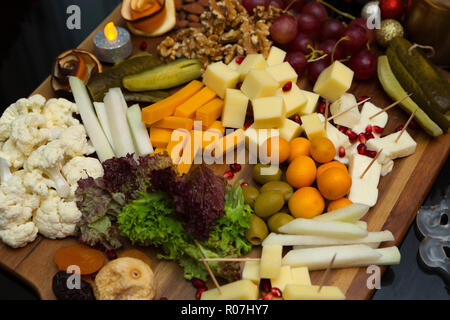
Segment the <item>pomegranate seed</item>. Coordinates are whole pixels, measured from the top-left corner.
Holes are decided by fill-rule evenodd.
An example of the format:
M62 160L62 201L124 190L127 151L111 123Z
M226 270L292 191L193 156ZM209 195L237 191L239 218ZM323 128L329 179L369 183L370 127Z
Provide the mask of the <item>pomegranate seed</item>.
M358 133L358 139L360 143L365 144L367 139L366 138L365 134L364 133L360 133L359 135Z
M162 297L158 300L168 300L168 298L166 297Z
M203 293L203 292L207 290L207 288L205 287L201 288L199 288L196 292L196 299L199 300L200 300Z
M373 132L373 128L372 125L369 124L365 129L365 131L366 133Z
M205 288L206 286L205 282L203 280L195 278L194 277L191 281L193 285L196 289Z
M231 163L230 168L233 173L235 173L239 172L242 168L243 167L239 164L232 164Z
M108 250L106 253L109 260L112 260L117 259L117 255L115 251L113 250Z
M338 149L338 153L340 158L341 158L345 157L346 153L345 148L342 146L341 145Z
M249 186L248 185L248 183L244 183L246 182L242 183L241 182L241 187Z
M236 89L240 90L242 86L243 83L242 82L238 82L236 86Z
M147 42L143 41L140 43L140 48L143 52L144 51L146 50L148 46Z
M280 298L282 297L282 291L278 288L274 287L274 289L273 287L270 293L274 296Z
M236 63L240 65L243 61L245 58L242 56L240 56L236 58L235 61Z
M227 179L232 179L234 177L234 173L230 170L230 171L225 172L223 175L224 178Z
M410 128L414 130L418 129L419 127L419 125L415 119L412 119L409 125L409 129Z
M360 155L365 155L365 153L367 149L365 144L361 143L357 146L357 150Z
M371 128L373 128L373 132L377 134L379 134L383 133L384 130L385 129L379 126L376 125Z
M353 131L349 129L346 132L346 134L351 142L357 141L355 140L358 138L357 134Z
M345 134L348 129L347 127L343 126L339 126L339 130L340 132Z
M291 90L292 88L292 82L290 81L286 83L282 88L283 92L287 92Z
M376 158L374 157L378 154L376 153L378 152L370 150L366 150L365 153L365 155L371 158Z
M397 132L401 131L404 127L404 125L402 124L398 126L395 130L395 132Z
M296 114L293 119L296 123L301 124L301 119L299 115L297 114Z
M325 112L325 106L326 106L324 101L322 101L319 106L319 110L318 108L319 113L324 114Z
M262 279L261 282L262 291L265 293L266 293L271 291L271 285L270 280L266 279Z
M264 295L263 295L261 300L271 300L273 299L273 295L270 291L269 293L267 293Z
M357 100L358 103L369 98L368 96L360 96L362 97L358 97Z
M375 138L372 132L366 132L365 135L366 140L369 140Z

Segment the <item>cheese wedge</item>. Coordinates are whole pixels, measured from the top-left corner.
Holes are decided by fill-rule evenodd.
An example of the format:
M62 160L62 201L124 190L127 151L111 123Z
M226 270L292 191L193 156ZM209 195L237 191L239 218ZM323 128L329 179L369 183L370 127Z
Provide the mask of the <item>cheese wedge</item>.
M352 83L354 72L349 68L339 61L334 61L331 65L322 71L317 80L314 86L313 91L329 101L333 102L340 98L350 87Z
M235 128L242 128L244 125L247 111L248 103L249 99L239 90L235 89L226 89L225 99L224 104L222 116L222 124L224 127Z
M235 88L239 80L239 72L233 70L222 62L215 62L217 63L210 64L203 75L203 82L206 86L214 91L222 100L225 96L225 92L227 88Z
M260 281L260 262L258 261L246 261L242 272L242 279L245 280L249 280L258 285L259 285Z
M278 89L276 93L277 96L281 96L283 98L285 109L285 117L289 118L290 117L300 113L302 109L308 101L306 97L295 83L293 83L291 90L286 92L281 88Z
M287 54L286 52L278 48L279 47L272 46L269 52L269 54L266 61L267 61L267 65L270 66L276 65L281 63L284 61Z
M221 286L222 293L219 292L218 288L208 290L204 292L201 297L201 300L257 300L259 292L258 286L249 280L241 280L229 283Z
M264 69L254 69L250 70L241 87L242 92L249 98L253 99L265 97L269 97L275 95L277 90L279 86L277 81Z
M270 279L277 278L281 272L282 250L282 246L278 245L268 245L263 247L261 256L260 267L260 277L263 278Z
M400 132L396 132L388 135L382 138L376 139L372 139L368 140L366 145L369 150L379 151L383 149L377 160L382 164L386 164L389 160L393 160L399 158L408 156L414 153L416 149L417 144L405 129L398 142L395 142Z
M345 296L339 288L334 286L323 286L319 292L319 286L310 286L291 284L287 285L283 293L283 299L286 300L345 300Z
M267 67L267 63L263 55L261 54L248 54L242 62L238 67L237 71L239 72L240 76L239 80L242 82L244 81L248 73L251 69L263 69Z
M351 128L355 127L360 121L361 117L358 107L354 107L354 108L348 111L337 117L333 120L336 125L340 125ZM334 102L330 106L330 111L333 116L357 104L356 98L351 94L347 93L342 95L341 98Z

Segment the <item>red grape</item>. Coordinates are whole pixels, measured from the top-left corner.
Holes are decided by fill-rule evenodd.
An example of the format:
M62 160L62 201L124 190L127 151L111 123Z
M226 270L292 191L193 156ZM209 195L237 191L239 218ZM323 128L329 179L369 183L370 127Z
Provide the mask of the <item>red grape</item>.
M345 30L345 27L343 23L338 20L334 19L327 19L321 23L319 31L319 36L320 40L334 39L337 40L341 37Z
M289 52L287 55L285 60L290 63L290 64L294 69L295 70L299 77L301 77L305 71L307 66L307 62L305 57L303 53L299 51L295 51L297 52Z
M337 41L329 39L324 41L319 44L318 49L324 51L327 55L326 60L331 62L332 53L334 49L334 51L333 61L337 60L341 60L345 58L345 56L343 48L338 44L335 49L333 48L335 47Z
M295 52L296 51L300 51L304 53L305 54L309 54L311 51L311 49L307 48L309 44L312 47L314 47L314 42L312 38L310 36L303 33L298 33L294 40L289 44L289 51Z
M375 36L375 30L373 29L369 29L367 25L367 20L364 18L358 18L353 20L349 23L349 27L351 27L355 25L357 25L361 27L366 31L366 35L369 43L371 43L373 40Z
M324 21L328 18L328 14L326 8L321 4L315 1L310 1L312 2L309 2L302 8L301 13L306 13L311 14L317 17L321 23L322 22Z
M320 23L319 21L314 15L305 13L299 13L297 17L298 28L299 32L303 32L303 33L311 35L316 33L319 31L320 27Z
M265 6L266 4L266 0L242 0L242 4L247 11L249 15L253 15L253 10L258 6Z
M377 64L376 57L370 50L364 49L359 52L353 55L349 60L348 65L354 72L354 76L355 78L363 80L372 78L375 74L377 70Z
M284 4L283 0L266 0L266 7L270 6L270 5L272 6L283 10L285 8L285 4Z
M301 12L300 11L303 7L305 4L306 0L297 0L293 3L291 4L294 0L283 0L285 7L289 6L290 5L290 9L291 9L297 12Z
M352 53L358 52L363 49L366 45L367 41L367 38L365 30L362 27L355 25L351 27L349 27L344 31L343 36L344 37L348 37L348 39L341 42L342 46L347 52Z
M297 34L297 23L296 19L292 16L288 14L283 14L275 20L272 24L270 28L270 36L276 43L281 44L286 44L294 40Z
M308 64L307 68L308 78L311 83L315 83L320 74L325 68L329 66L329 62L325 59L321 59L316 61L308 63Z

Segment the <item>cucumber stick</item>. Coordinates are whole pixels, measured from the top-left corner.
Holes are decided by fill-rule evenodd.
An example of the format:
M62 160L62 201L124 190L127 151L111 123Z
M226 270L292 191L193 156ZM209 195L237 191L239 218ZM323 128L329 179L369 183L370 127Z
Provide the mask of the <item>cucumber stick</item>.
M132 154L136 153L130 129L127 120L126 110L123 104L125 100L119 88L114 88L109 90L104 99L105 107L107 111L107 116L116 156L120 157L124 157L128 154Z
M111 146L99 122L97 117L86 87L82 81L76 77L70 77L69 81L74 98L87 133L96 151L98 157L101 162L114 157L115 155Z
M183 58L167 64L161 65L146 71L136 74L124 77L123 80L123 87L130 91L137 92L156 90L162 90L176 87L200 77L202 65L200 61L196 59L185 59Z
M130 127L135 147L139 156L145 156L153 153L153 148L150 139L148 131L145 125L142 121L141 109L138 104L132 105L127 111L127 115L128 123Z
M107 117L106 109L104 103L102 102L94 102L94 107L101 126L113 150L114 148L111 133L108 122Z
M407 94L393 73L388 60L388 57L384 55L378 58L378 78L386 93L394 100L398 100L407 95ZM400 103L401 108L410 114L416 110L415 119L424 130L428 134L435 137L443 134L443 130L410 98L409 97Z

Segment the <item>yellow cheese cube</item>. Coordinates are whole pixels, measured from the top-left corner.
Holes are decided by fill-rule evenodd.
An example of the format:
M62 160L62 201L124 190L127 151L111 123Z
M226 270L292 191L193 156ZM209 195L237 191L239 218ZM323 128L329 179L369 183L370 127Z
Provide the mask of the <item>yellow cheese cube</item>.
M276 95L282 97L284 101L285 111L285 116L288 118L296 114L300 114L301 111L308 101L306 97L295 83L293 83L291 90L286 92L281 88L278 89Z
M244 145L245 141L245 133L243 129L239 129L221 138L208 145L205 149L204 153L204 157L211 155L216 157L216 159L235 149L240 147Z
M299 112L300 117L301 116L313 113L317 110L316 109L317 103L320 96L318 94L308 91L304 90L300 90L306 98L307 100L306 104L304 104L301 108Z
M286 56L286 52L274 46L272 46L270 50L269 54L266 61L268 66L271 66L283 63Z
M253 123L245 132L246 147L249 152L249 155L254 158L251 159L257 160L259 156L259 152L260 148L267 139L271 137L279 136L279 129L256 129Z
M240 82L244 81L248 73L251 69L263 69L267 67L267 64L265 59L263 55L261 54L248 54L239 66L237 71L240 73Z
M329 101L333 102L340 98L351 86L354 73L352 70L339 61L334 61L331 65L321 72L314 86L313 91Z
M281 267L278 277L271 279L271 282L272 288L277 288L281 290L282 292L285 290L285 286L293 283L293 278L291 270L291 267L288 265L286 265Z
M276 278L279 276L281 268L282 252L282 245L267 245L263 246L260 263L260 278L271 279Z
M276 97L270 97L254 99L252 101L253 110L254 118L254 126L256 129L263 128L277 128L282 126L284 115L284 103L282 97L274 96Z
M248 104L248 100L247 96L243 94L240 90L234 89L226 89L226 92L224 104L222 116L222 124L224 127L235 128L241 128L244 126L245 120Z
M219 97L223 99L225 95L225 90L228 88L235 88L239 80L239 74L237 71L233 70L222 62L215 62L217 63L210 64L203 75L203 83L208 87L214 91Z
M246 261L242 272L242 279L245 280L249 280L258 285L259 285L260 281L260 262L258 261Z
M287 82L291 82L294 84L297 82L298 76L294 69L292 67L289 62L284 62L277 65L270 66L266 68L266 71L279 83L279 87L280 87L284 86Z
M326 137L326 133L324 127L324 125L317 113L313 113L311 114L302 116L301 118L302 126L309 140L311 140L317 137Z
M222 114L223 108L223 100L218 98L216 98L206 104L198 109L196 112L196 120L201 121L202 121L202 124L203 128L207 128L211 126L220 116Z
M221 286L222 295L217 288L208 290L204 292L201 297L201 300L257 300L259 293L258 286L249 280L241 280L234 282Z
M166 117L162 119L155 123L152 127L155 128L178 129L182 129L191 130L193 127L193 120L188 118L184 118L180 117L170 116L171 117Z
M170 129L156 128L151 127L150 132L150 139L153 147L160 148L164 148L167 146L171 139L172 131L174 131Z
M311 286L311 282L308 268L306 267L297 267L291 269L292 275L292 284Z
M236 61L236 59L239 57L235 57L227 66L231 69L235 71L237 71L239 67L239 65Z
M278 82L264 69L253 69L250 70L241 87L242 92L250 99L273 96L276 92L279 86Z
M342 292L338 287L330 286L323 286L319 292L319 286L309 286L290 284L285 287L283 294L283 298L286 300L345 300L345 296Z
M283 119L282 125L279 129L279 133L280 137L281 137L289 142L294 138L299 137L302 132L302 127L296 122L292 120L285 118L287 119Z

